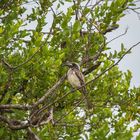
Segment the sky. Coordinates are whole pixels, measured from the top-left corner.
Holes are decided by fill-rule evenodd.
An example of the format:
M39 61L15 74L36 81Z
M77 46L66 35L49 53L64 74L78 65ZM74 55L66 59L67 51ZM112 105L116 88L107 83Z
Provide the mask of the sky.
M109 46L110 47L113 49L118 50L120 49L120 44L123 42L126 48L130 48L130 47L138 42L140 42L140 20L137 15L137 14L131 11L130 13L127 13L127 15L121 19L119 23L120 27L115 31L112 32L107 35L108 39L109 40L125 32L125 30L128 26L128 32L122 37L110 43ZM127 71L129 69L132 73L133 77L131 81L131 85L132 87L134 86L139 87L140 85L140 45L137 45L131 52L131 54L126 55L123 59L119 64L119 68L123 71ZM139 5L140 7L140 4Z

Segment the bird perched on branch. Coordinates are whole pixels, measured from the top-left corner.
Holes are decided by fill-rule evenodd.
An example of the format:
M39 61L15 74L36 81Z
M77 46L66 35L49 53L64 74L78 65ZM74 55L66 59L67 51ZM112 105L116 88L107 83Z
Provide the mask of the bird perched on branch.
M67 76L68 82L73 86L71 87L76 88L82 93L83 93L86 103L86 104L89 110L91 107L91 105L87 96L87 91L85 85L85 81L84 76L80 70L80 68L79 64L78 64L74 62L67 62L63 65L65 65L69 67L68 73L67 71Z

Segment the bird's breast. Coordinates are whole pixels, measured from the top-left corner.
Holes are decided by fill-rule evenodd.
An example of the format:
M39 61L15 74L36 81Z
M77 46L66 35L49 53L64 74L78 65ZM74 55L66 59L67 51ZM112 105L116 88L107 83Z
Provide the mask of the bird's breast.
M74 87L79 88L81 86L80 81L76 74L75 73L72 69L70 69L67 74L67 78L69 83Z

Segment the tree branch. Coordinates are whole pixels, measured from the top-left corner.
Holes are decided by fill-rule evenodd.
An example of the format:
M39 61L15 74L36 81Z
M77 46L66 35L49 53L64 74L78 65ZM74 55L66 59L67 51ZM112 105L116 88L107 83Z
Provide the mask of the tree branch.
M128 26L125 30L125 32L114 38L107 42L106 44L108 44L113 41L123 36L127 33L128 29Z
M15 104L6 104L4 105L0 105L0 109L14 109L25 110L29 110L33 107L29 105L25 105Z
M34 133L30 127L28 127L27 130L27 140L40 140L40 138Z
M4 116L0 115L0 120L6 123L7 123L9 128L14 130L18 130L27 128L29 125L29 123L24 121L12 120L9 119Z
M94 70L98 68L100 66L101 62L96 62L98 63L92 66L86 70L82 72L85 76L86 75L90 73Z
M55 82L55 85L46 92L44 96L42 96L34 105L33 103L33 108L34 108L45 101L45 100L48 96L49 95L53 92L62 84L66 77L66 74L64 74L56 84Z
M96 6L100 4L100 2L104 1L102 0L100 0L96 2L91 8L92 11Z

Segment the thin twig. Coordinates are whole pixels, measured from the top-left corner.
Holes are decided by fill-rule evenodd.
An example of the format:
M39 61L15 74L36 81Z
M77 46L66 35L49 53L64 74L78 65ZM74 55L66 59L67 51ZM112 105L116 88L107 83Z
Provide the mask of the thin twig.
M28 140L40 140L40 139L35 133L35 131L34 133L30 127L28 127L27 130L27 134Z
M92 11L98 4L99 6L100 1L101 2L105 0L100 0L96 2L91 8Z
M54 122L57 123L63 119L63 118L67 116L77 108L85 99L85 97L78 102L74 107L72 107L74 108L65 114L61 116L63 117L61 117L57 120Z
M56 14L53 8L50 6L51 11L53 12L54 16L56 16Z
M88 0L84 7L86 8L91 0Z
M113 41L123 36L127 33L128 29L128 26L125 30L125 32L114 38L107 42L106 44L108 44Z

